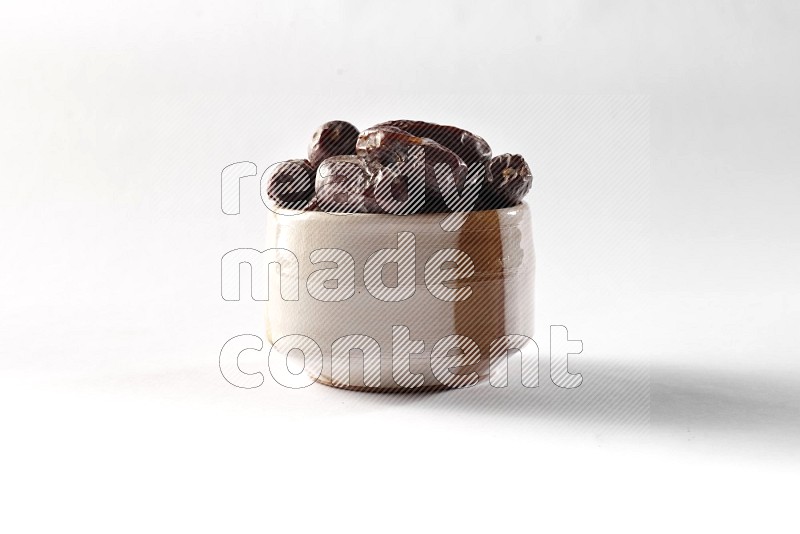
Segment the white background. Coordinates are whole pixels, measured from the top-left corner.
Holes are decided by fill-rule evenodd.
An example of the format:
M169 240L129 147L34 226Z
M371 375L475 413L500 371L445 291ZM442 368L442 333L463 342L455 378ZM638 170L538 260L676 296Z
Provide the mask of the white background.
M0 490L3 531L234 531L247 529L418 530L590 529L613 530L792 530L800 446L800 367L797 357L800 126L799 9L790 2L621 3L615 2L370 3L362 1L218 4L39 2L5 6L0 22L0 163L4 257L0 325ZM577 391L476 389L423 397L368 396L316 386L293 392L270 381L250 391L226 383L217 363L223 342L236 334L262 335L263 304L221 302L218 259L231 248L263 246L263 211L255 181L242 182L242 215L228 218L219 211L220 169L234 161L253 161L261 172L274 161L301 157L316 125L336 117L363 127L391 118L414 118L461 125L485 137L497 152L520 152L531 162L537 179L530 197L538 259L536 295L537 341L546 348L548 324L565 324L585 348L573 361L586 382ZM242 364L265 372L263 354Z

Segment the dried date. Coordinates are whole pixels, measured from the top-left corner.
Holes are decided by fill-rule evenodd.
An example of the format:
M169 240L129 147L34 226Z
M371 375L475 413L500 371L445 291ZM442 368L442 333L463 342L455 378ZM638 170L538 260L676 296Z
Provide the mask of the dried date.
M320 126L313 135L308 148L308 159L312 167L316 168L326 159L330 157L342 155L354 155L356 142L359 132L357 128L348 122L338 120L327 122Z
M393 120L376 125L376 127L388 126L398 128L415 136L433 140L458 155L468 167L488 161L491 157L491 147L484 139L466 130L452 126L435 124L422 121L402 120Z
M350 155L330 157L324 160L317 169L316 178L316 193L313 204L313 208L320 211L347 213L354 213L374 211L371 176L366 163L361 157Z
M398 193L401 198L393 197L397 201L402 201L408 195L408 191L420 186L421 181L424 188L424 205L420 206L426 212L447 210L442 193L451 182L457 188L462 188L467 171L466 165L456 154L433 140L416 136L396 127L380 126L368 129L361 133L356 144L356 151L359 156L363 157L379 186L381 180L391 180L390 188ZM444 173L449 171L452 175L449 181ZM447 170L441 170L442 165Z
M289 209L304 209L314 193L314 171L307 159L297 159L277 163L269 168L266 175L267 183L267 196L273 201L276 206Z
M483 209L492 209L512 206L518 204L529 191L532 184L532 174L530 168L521 155L503 154L495 157L489 162L484 189L481 195Z

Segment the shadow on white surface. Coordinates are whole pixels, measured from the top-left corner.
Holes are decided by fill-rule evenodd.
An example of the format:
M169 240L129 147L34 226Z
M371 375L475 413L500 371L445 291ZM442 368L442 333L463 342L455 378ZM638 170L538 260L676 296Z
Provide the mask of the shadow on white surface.
M769 374L753 374L661 366L650 367L629 363L612 363L605 361L583 366L584 384L573 390L558 389L545 379L536 390L517 387L498 389L484 384L474 389L415 395L374 395L331 390L331 397L355 395L362 403L383 406L413 405L417 409L461 412L511 420L522 427L538 428L541 423L554 423L563 430L642 435L648 432L653 439L670 443L682 443L691 448L737 454L772 454L796 456L800 448L800 380Z
M514 385L513 374L508 388L495 388L485 383L466 389L439 392L398 394L353 392L316 384L300 390L291 390L272 382L268 373L262 387L247 390L233 387L220 376L196 369L163 373L120 375L79 379L67 387L117 394L131 394L150 403L175 402L187 405L193 410L206 411L211 403L214 410L257 419L264 425L272 417L313 421L365 416L397 421L398 427L413 421L459 421L488 429L509 425L521 433L560 435L618 436L701 452L719 454L773 456L780 460L796 457L800 447L800 381L793 377L770 374L750 374L690 367L648 366L642 363L597 360L583 363L579 369L584 378L582 385L574 389L560 389L552 384L543 367L538 389Z

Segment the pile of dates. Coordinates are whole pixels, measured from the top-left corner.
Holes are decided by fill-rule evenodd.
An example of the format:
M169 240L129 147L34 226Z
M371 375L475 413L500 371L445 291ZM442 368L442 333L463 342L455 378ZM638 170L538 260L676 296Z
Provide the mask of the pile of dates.
M267 195L275 205L282 208L345 213L388 213L399 214L481 210L509 207L518 204L530 189L532 180L530 168L521 155L504 154L493 157L490 146L484 139L468 131L456 127L411 120L395 120L381 123L362 131L346 121L331 121L320 126L314 134L308 149L308 159L290 160L273 165L266 174Z

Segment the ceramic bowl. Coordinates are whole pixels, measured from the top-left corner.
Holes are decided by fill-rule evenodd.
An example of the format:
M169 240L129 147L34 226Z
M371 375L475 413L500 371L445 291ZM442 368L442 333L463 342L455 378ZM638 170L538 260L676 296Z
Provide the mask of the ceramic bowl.
M290 252L296 259L297 269L281 267L281 275L297 285L296 295L281 295L281 285L270 279L270 296L267 306L267 339L275 349L291 357L304 355L305 370L313 380L332 386L371 391L402 391L470 386L488 376L492 342L508 335L532 337L534 254L529 207L524 203L513 207L459 214L416 214L412 215L346 214L276 210L269 213L267 247ZM461 225L453 225L454 217L461 217Z

